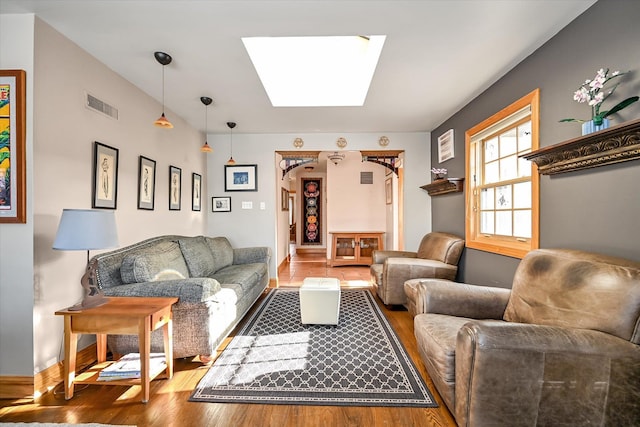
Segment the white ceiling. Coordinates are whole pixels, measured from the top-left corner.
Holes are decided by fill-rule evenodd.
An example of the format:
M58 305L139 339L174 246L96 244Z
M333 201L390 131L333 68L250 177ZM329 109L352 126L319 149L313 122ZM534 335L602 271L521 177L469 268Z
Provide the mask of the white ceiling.
M226 121L236 121L238 133L388 132L431 131L529 55L590 6L596 0L367 0L298 0L282 1L260 0L119 0L0 0L0 13L33 13L145 92L161 102L161 65L154 60L153 52L159 50L170 54L174 61L165 68L165 101L168 119L175 113L196 128L204 131L204 107L198 98L209 95L215 101L209 108L209 133L227 133ZM364 107L340 107L272 108L241 41L242 36L300 36L388 35Z

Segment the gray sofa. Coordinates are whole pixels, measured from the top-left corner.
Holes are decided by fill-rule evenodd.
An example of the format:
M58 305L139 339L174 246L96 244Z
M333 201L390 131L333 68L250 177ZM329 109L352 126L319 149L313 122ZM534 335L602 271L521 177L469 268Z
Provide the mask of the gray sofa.
M418 286L420 311L414 320L414 330L422 360L438 391L460 426L637 426L640 420L640 263L628 260L574 250L533 250L523 258L517 269L511 290L470 285L440 280L425 280Z
M269 284L269 261L272 253L268 247L233 248L225 237L212 238L203 236L192 237L168 235L153 238L109 252L95 256L97 263L96 275L98 286L106 296L179 297L179 301L173 306L173 341L175 358L213 355L217 347L242 318ZM139 351L137 336L127 335L108 335L108 347L113 353L122 354ZM163 352L162 330L153 331L151 344L153 352Z

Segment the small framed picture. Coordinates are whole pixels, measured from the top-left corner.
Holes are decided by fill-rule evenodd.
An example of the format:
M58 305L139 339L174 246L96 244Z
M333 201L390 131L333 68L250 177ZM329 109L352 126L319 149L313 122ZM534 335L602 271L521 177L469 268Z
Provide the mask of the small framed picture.
M393 194L392 177L390 177L385 180L385 190L386 204L389 205L393 203Z
M454 158L454 131L455 130L451 129L438 137L438 152L439 164L447 160Z
M229 197L212 197L212 212L231 212L231 198Z
M181 168L169 165L169 210L181 210Z
M93 175L92 179L93 183L92 188L92 208L117 209L117 191L118 169L118 162L119 150L96 141L94 144Z
M155 182L156 162L153 160L143 156L139 156L138 200L138 209L150 210L154 210L155 190Z
M192 173L192 211L201 211L201 175L196 173Z
M257 165L225 165L225 191L257 191L258 187L257 182Z
M281 188L281 210L284 211L289 211L289 192L286 188Z

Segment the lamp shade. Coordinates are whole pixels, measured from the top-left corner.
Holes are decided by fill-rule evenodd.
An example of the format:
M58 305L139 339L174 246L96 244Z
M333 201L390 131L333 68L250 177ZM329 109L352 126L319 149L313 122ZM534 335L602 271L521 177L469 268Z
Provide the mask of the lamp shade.
M109 211L74 209L63 209L55 240L53 245L53 249L64 250L94 250L111 248L119 246L114 212Z

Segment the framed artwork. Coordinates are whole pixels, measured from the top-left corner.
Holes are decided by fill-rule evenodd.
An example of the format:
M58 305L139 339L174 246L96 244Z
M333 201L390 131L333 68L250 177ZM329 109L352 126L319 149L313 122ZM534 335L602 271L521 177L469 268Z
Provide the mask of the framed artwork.
M181 210L181 168L169 165L169 210Z
M438 152L439 164L447 160L454 158L454 131L455 130L451 129L438 137Z
M196 173L192 173L192 211L201 211L201 175Z
M26 223L26 153L25 149L26 121L26 74L24 70L0 70L0 223Z
M323 228L322 205L322 197L321 192L323 188L322 183L322 178L301 178L302 198L302 212L303 218L302 245L322 245Z
M386 204L389 205L393 203L393 194L392 177L390 177L385 180L385 190Z
M257 165L225 165L225 191L257 191L258 187L257 182Z
M155 188L155 178L156 162L153 160L139 155L139 166L138 189L138 209L150 210L154 210Z
M281 210L284 211L289 211L289 192L286 188L281 188Z
M212 197L212 212L231 212L231 198L229 197Z
M117 209L117 203L118 160L119 150L96 141L95 140L93 150L92 199L92 208Z

